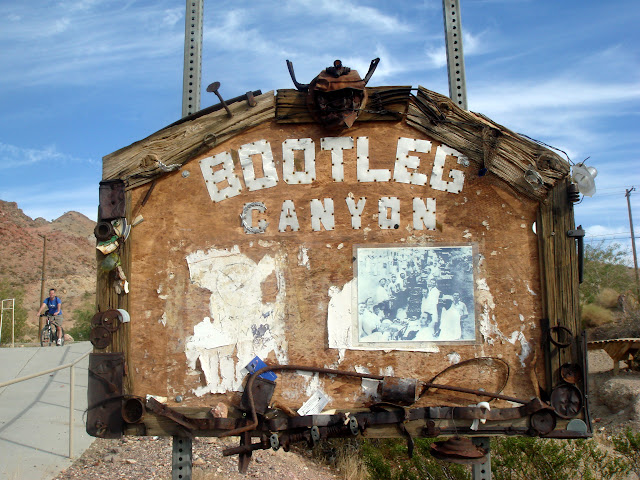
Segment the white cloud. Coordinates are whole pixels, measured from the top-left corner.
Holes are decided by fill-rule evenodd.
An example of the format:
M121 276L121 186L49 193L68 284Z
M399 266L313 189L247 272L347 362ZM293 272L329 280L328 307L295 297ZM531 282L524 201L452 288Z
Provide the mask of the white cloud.
M34 149L17 147L17 146L0 143L0 170L4 170L42 162L53 162L69 160L72 158L57 151L55 146L50 146L43 149Z
M350 24L357 24L365 26L369 29L374 31L395 34L404 34L412 31L414 27L408 23L404 23L394 16L384 13L379 9L362 5L350 0L294 0L293 2L289 2L288 6L298 10L302 8L316 17L325 16L331 16L335 18L335 21L343 25Z

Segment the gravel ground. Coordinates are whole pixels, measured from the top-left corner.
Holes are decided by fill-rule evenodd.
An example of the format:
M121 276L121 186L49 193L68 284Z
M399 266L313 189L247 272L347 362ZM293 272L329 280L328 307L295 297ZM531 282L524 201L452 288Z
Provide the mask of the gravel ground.
M165 437L126 437L116 440L96 439L90 448L70 467L58 475L54 480L76 480L136 479L147 480L155 479L170 480L171 474L172 439ZM245 480L249 478L267 479L276 478L283 480L334 480L343 478L328 466L319 464L304 456L294 452L263 450L254 452L246 475L241 475L238 471L237 456L222 457L222 449L237 445L236 439L196 438L193 442L193 480Z

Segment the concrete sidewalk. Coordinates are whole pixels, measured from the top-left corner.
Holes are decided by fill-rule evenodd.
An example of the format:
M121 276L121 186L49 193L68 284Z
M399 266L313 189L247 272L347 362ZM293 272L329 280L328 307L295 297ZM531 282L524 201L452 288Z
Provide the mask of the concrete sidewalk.
M69 436L70 368L62 370L5 387L0 388L0 479L23 479L36 480L53 478L74 461L68 458L69 450ZM78 342L61 347L46 347L0 348L0 383L70 363L92 349L90 342ZM86 434L83 415L87 405L88 356L75 366L74 423L74 458L78 458L95 439Z

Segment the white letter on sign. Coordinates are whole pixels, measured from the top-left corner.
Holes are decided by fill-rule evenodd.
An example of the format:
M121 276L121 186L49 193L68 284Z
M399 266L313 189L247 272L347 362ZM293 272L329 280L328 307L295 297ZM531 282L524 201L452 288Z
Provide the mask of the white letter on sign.
M363 211L366 201L366 197L362 197L361 196L356 206L354 199L350 197L347 197L346 200L347 205L352 217L352 229L359 229L361 226L361 215Z
M426 198L426 204L419 198L413 198L413 228L416 230L423 230L425 226L429 230L435 230L436 226L436 200L432 198Z
M386 169L369 169L369 148L368 137L357 137L357 179L361 182L386 182L390 180L391 176L390 170Z
M449 176L452 180L450 183L442 178L444 170L446 155L454 156L461 160L466 159L461 153L451 148L441 144L436 151L432 173L430 181L430 186L435 189L457 194L461 192L464 184L464 174L461 170L450 169Z
M378 218L380 229L398 229L400 221L400 200L396 197L381 197L379 201L379 216Z
M199 161L201 169L210 198L215 202L219 202L223 200L240 194L242 188L239 180L235 174L233 162L230 152L224 152L211 157L207 157ZM227 180L227 187L219 189L217 185ZM222 164L222 168L214 172L212 168Z
M329 198L324 198L324 205L319 199L312 199L310 203L312 229L315 231L321 231L321 223L323 224L326 230L333 230L335 225L334 216L334 206L333 199Z
M295 206L292 200L285 200L282 205L281 214L279 224L279 232L286 232L287 227L291 227L293 231L299 231L299 224L295 210Z
M398 141L397 146L396 164L394 170L394 181L402 183L410 183L416 185L427 185L427 175L416 172L409 172L408 168L417 169L420 163L420 158L416 156L409 156L409 152L429 153L431 149L431 141L415 139L401 137Z
M258 141L247 144L241 146L238 152L243 172L245 183L249 191L253 191L277 186L278 178L269 141L259 140ZM256 180L252 156L259 154L262 158L264 177Z
M282 146L283 150L283 179L288 184L310 184L314 181L316 176L315 161L315 144L311 138L304 138L302 139L288 139L284 141ZM295 159L294 150L302 150L304 153L304 171L295 171Z
M344 182L343 150L348 149L352 149L354 145L353 137L326 137L321 139L321 148L324 150L331 150L332 168L332 177L335 182Z

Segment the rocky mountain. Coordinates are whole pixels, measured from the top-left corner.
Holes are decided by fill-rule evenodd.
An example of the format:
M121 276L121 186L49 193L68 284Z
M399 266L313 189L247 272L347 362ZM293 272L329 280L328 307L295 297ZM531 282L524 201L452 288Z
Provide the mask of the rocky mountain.
M66 329L73 324L73 310L95 303L96 268L94 227L96 223L80 213L71 211L50 222L42 218L32 219L23 213L16 203L0 200L0 280L24 289L24 301L23 306L29 313L28 322L33 325L37 324L36 313L42 301L40 297L44 240L46 236L45 284L45 296L49 288L55 288L62 301Z

